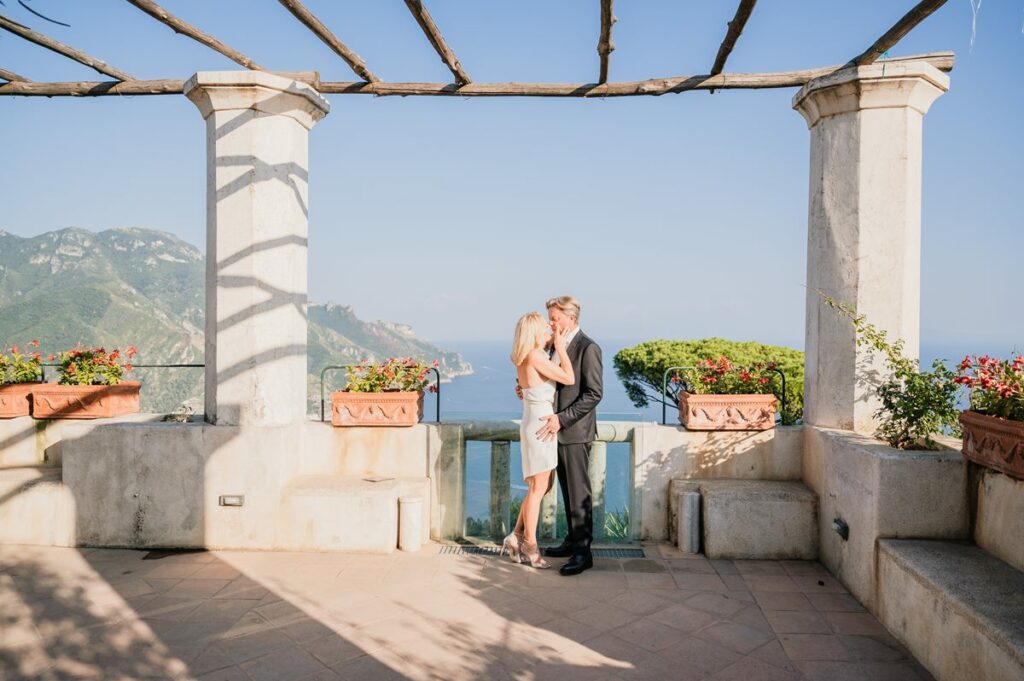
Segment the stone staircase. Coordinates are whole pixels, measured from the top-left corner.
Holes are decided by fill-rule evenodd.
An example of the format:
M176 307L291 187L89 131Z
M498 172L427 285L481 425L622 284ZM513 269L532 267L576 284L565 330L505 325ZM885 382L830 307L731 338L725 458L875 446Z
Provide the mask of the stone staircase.
M976 502L973 512L972 541L905 539L879 539L877 616L940 681L963 679L985 679L989 681L1019 681L1024 678L1024 482L991 470L976 468L972 483Z
M710 559L814 560L818 558L818 497L801 482L791 481L713 479L708 480L676 479L669 485L670 530L679 547L700 550ZM699 505L693 495L699 495Z
M397 547L399 531L399 499L404 496L422 497L421 537L423 542L429 541L429 479L425 477L391 478L380 480L338 475L314 475L297 477L286 485L282 494L282 511L279 538L282 549L298 551L350 551L390 553Z
M988 681L1020 681L1024 674L1024 572L1000 560L976 545L966 542L935 540L886 540L879 540L879 620L941 681L960 679L984 679Z

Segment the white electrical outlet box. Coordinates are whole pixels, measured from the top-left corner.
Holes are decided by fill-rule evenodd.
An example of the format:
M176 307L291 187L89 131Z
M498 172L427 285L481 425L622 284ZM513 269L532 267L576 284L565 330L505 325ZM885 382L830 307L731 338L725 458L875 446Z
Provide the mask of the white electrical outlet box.
M244 495L220 495L219 500L219 506L229 506L240 507L244 505L245 498Z

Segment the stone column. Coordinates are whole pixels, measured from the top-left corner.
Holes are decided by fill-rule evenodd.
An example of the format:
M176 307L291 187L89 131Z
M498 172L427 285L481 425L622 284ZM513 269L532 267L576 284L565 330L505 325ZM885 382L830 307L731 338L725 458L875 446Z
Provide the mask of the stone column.
M948 89L948 76L924 62L886 63L847 69L809 82L794 96L793 105L805 118L811 131L811 155L807 274L805 422L812 425L873 433L877 425L873 415L879 405L875 390L885 366L856 344L851 322L823 304L816 290L856 307L872 324L905 341L907 354L916 358L919 348L922 118L934 100Z
M205 345L205 420L220 425L276 426L302 421L306 416L307 337L307 190L308 130L329 111L329 104L311 86L259 71L198 72L186 83L184 93L199 109L207 124L207 239Z

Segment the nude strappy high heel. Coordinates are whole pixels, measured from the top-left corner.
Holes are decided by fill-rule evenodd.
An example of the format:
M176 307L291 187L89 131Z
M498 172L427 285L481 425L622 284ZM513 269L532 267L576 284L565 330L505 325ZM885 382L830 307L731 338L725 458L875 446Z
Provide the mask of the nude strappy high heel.
M522 542L520 536L514 532L505 537L503 541L499 556L503 555L507 552L512 563L521 563L523 559L521 551L521 546Z
M551 566L544 560L536 542L532 544L524 541L520 547L520 551L523 558L523 562L528 564L535 569L547 569Z

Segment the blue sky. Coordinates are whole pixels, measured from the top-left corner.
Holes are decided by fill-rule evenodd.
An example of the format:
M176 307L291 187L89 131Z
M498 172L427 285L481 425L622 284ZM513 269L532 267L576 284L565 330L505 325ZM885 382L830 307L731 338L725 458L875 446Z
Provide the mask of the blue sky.
M599 100L331 97L332 113L310 133L310 299L352 304L360 316L407 322L427 339L506 339L516 317L553 295L571 291L584 301L584 326L599 338L635 341L660 337L692 338L713 335L802 345L803 332L809 138L803 119L791 109L792 89ZM952 0L892 50L894 56L944 50L958 53L950 92L939 99L925 119L924 166L922 336L926 343L983 343L986 350L1024 346L1021 190L1024 173L1024 0L984 3L972 49L970 0ZM0 178L4 199L0 228L25 236L72 225L98 230L118 226L150 226L202 245L205 222L204 124L194 107L182 97L51 99L0 98L0 122L5 133ZM477 81L591 82L597 77L598 2L514 2L431 0L427 5L469 74ZM759 5L728 64L727 71L769 71L840 64L863 50L914 3L878 0L844 3L789 0ZM161 25L121 0L32 0L31 7L71 24L70 29L45 23L9 0L0 11L142 78L186 78L195 71L237 69L232 62ZM610 79L629 80L708 72L735 2L618 1ZM318 69L327 80L354 80L348 68L274 0L164 0L166 7L274 70ZM449 75L401 2L307 0L307 4L386 81L450 81ZM35 80L104 80L89 69L6 33L0 35L0 65Z

